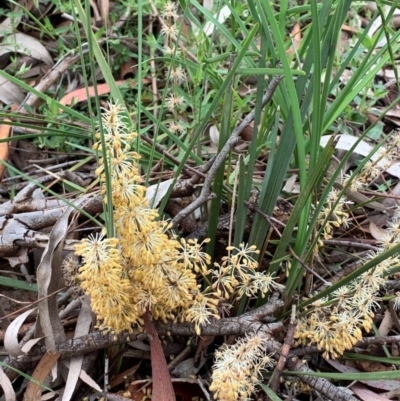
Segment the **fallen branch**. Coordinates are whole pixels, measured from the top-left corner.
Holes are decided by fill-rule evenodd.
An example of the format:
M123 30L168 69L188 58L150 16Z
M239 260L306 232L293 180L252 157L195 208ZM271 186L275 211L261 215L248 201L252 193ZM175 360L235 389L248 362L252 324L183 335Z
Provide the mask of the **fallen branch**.
M331 383L326 379L305 375L298 375L299 379L308 385L321 395L324 400L341 401L359 401L352 394L338 387ZM313 371L306 366L302 361L290 352L286 360L286 367L291 371L296 372L313 373ZM266 339L266 347L268 352L277 354L285 352L281 343L271 339Z
M201 336L220 336L229 335L244 336L247 332L255 331L263 334L268 338L279 332L284 330L282 322L277 322L266 324L261 321L266 317L271 316L279 309L283 307L283 301L279 300L274 295L268 303L252 311L237 317L213 320L207 325L203 327ZM81 337L64 341L56 345L56 352L60 352L60 359L66 359L83 355L114 345L122 344L136 340L142 340L147 339L147 334L137 330L130 333L126 331L117 335L110 333L106 334L100 331L96 331ZM44 355L47 351L46 346L35 346L28 354L17 358L8 358L3 362L11 368L5 369L5 373L13 380L18 374L14 369L24 371ZM159 335L173 335L196 336L194 325L190 324L169 324L157 324L156 327Z
M357 401L359 400L348 392L339 388L331 383L327 379L303 375L299 377L303 382L307 384L312 388L319 393L324 396L323 399L328 399L334 401ZM302 363L300 359L293 355L289 355L286 365L289 370L294 371L308 373L314 372Z

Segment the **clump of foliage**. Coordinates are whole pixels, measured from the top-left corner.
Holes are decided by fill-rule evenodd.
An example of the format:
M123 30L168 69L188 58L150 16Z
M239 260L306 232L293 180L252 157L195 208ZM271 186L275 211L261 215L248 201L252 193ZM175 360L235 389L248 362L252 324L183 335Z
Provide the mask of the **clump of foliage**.
M65 267L85 292L90 295L92 307L98 318L100 328L118 333L124 330L132 330L132 324L143 326L142 316L148 310L155 320L189 321L195 324L196 330L200 335L202 325L220 317L220 304L227 299L235 300L244 295L264 295L275 285L269 273L258 271L258 263L252 258L251 253L257 254L255 247L248 247L243 244L237 249L228 246L229 255L220 264L216 264L212 282L202 290L197 280L199 275L205 279L210 272L211 257L201 249L206 240L199 244L197 240L179 241L173 234L168 232L168 223L159 219L158 211L150 207L146 196L146 188L142 185L138 165L139 155L131 150L131 143L137 134L128 132L125 123L120 117L121 106L111 104L103 116L104 142L100 141L93 146L98 151L105 151L106 159L100 159L97 173L101 182L101 193L106 194L106 172L108 168L111 185L113 214L116 237L106 238L104 234L91 235L76 246L76 254L82 257L82 266Z
M45 115L47 134L36 139L41 147L84 150L91 158L98 157L97 179L104 202L106 228L82 240L75 249L82 262L67 261L64 267L70 283L89 295L99 329L116 333L143 329L143 315L149 313L157 321L192 322L198 335L213 320L226 315L229 308L238 316L255 305L261 305L268 292L279 287L273 279L278 273L284 288L285 308L278 320L283 322L293 304L297 305L298 319L294 345L316 345L325 357L338 359L374 328L375 311L393 294L381 298L387 278L399 264L400 215L396 211L374 252L359 252L346 245L337 248L351 260L358 259L359 267L334 285L328 285L337 268L326 263L330 242L343 233L360 234L356 213L363 213L367 222L370 199L362 194L373 187L384 193L393 183L385 178L399 151L399 134L382 139L384 125L371 117L371 110L387 101L390 88L375 78L391 63L399 49L399 34L387 26L397 4L385 9L380 1L372 15L368 12L369 24L340 44L344 25L365 6L359 2L330 0L322 2L312 0L303 4L252 0L242 3L215 2L213 10L196 1L117 4L96 35L92 31L89 2L69 4L53 0L58 10L70 13L77 30L71 41L61 41L62 30L57 31L59 56L89 48L89 64L74 67L84 76L86 86L94 85L100 69L114 101L105 109L99 126L86 116L86 105L67 107L45 93L39 110ZM249 400L273 362L264 337L251 333L216 351L210 389L219 400ZM182 240L164 218L172 184L156 210L147 199L148 182L173 177L180 181L183 172L195 171L190 202L198 198L198 189L207 187L211 195L196 210L204 219L195 223L204 224L209 240ZM215 251L219 238L217 223L226 205L231 211L231 230L222 255ZM134 77L127 92L120 92L113 75L131 57ZM281 224L273 218L280 195L293 203L289 217ZM77 128L66 123L75 119L90 132L96 131L93 149L85 148L89 137L84 135L75 136ZM242 140L229 145L236 129L252 113L252 119ZM357 138L351 149L336 148L338 136ZM206 168L214 151L223 160L211 175ZM368 144L372 138L377 143L369 155L359 153L359 143ZM124 34L107 22L123 21ZM212 146L204 146L210 125ZM100 115L100 99L96 96L92 101ZM379 17L384 24L379 30L372 29ZM395 293L394 308L399 309L400 293ZM294 177L296 191L286 185ZM268 260L265 273L258 264ZM148 16L151 30L142 26ZM130 8L126 19L119 17ZM89 43L80 42L85 34ZM151 76L151 87L144 83ZM0 75L11 79L5 70ZM228 143L230 152L222 152ZM64 141L70 134L75 140ZM283 260L290 268L282 269ZM246 226L251 214L251 227ZM262 100L270 92L269 101Z

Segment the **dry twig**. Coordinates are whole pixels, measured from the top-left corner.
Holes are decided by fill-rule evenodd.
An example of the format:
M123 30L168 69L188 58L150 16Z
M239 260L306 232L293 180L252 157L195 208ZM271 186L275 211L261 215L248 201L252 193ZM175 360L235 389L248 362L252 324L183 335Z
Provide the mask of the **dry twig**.
M292 312L290 321L282 349L280 355L279 359L274 372L270 385L271 390L277 393L279 388L280 380L283 370L285 366L290 349L293 343L296 326L296 307L294 304L292 307Z
M254 108L243 120L241 124L236 127L216 158L205 179L202 190L198 198L175 216L172 220L173 227L177 225L199 207L214 197L210 190L215 176L218 170L224 162L229 152L237 143L239 139L239 136L246 127L254 120L255 110ZM274 76L267 89L262 100L262 108L270 101L282 78L282 76Z

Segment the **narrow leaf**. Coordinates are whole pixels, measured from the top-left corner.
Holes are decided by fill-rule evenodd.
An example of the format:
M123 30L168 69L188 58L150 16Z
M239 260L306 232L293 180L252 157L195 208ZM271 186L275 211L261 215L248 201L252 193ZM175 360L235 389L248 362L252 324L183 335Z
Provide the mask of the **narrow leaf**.
M83 356L79 356L71 359L69 366L68 376L65 387L65 390L63 394L62 401L67 401L71 400L75 389L82 371ZM90 305L90 300L88 296L85 296L83 300L80 312L78 318L77 324L74 335L74 339L88 334L92 323L92 313Z
M10 380L4 372L0 366L0 386L2 387L6 401L16 401L16 395L13 389L13 388L12 384Z
M42 392L44 387L37 382L44 383L47 377L51 373L52 368L59 358L61 354L59 352L53 353L52 351L48 351L41 359L33 372L32 377L36 381L29 381L26 390L24 397L24 401L36 401L41 399Z
M264 384L260 384L261 387L267 395L272 401L282 401L282 399L277 396L268 386Z
M25 320L31 313L38 308L33 308L18 316L9 326L6 331L4 341L4 346L8 354L13 357L17 357L23 354L20 348L18 340L18 332Z
M152 379L153 386L152 397L153 400L162 401L176 401L176 398L168 368L162 348L160 339L154 325L151 320L149 312L146 312L144 316L145 327L146 331L151 337L150 341L151 351Z
M66 210L54 226L50 234L48 242L37 270L37 277L39 292L39 321L38 334L43 333L46 337L46 345L50 350L54 351L57 343L66 339L64 329L58 314L58 308L56 298L48 296L59 290L59 285L61 278L62 251L65 238L68 228L68 219L73 210L73 207L67 207Z

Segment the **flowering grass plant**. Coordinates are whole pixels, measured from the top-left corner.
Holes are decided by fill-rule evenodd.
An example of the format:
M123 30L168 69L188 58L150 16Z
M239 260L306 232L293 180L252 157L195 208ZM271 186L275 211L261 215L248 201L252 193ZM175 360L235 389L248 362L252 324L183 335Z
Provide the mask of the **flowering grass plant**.
M142 184L138 165L139 155L131 150L130 145L136 134L127 132L126 126L120 117L121 106L109 104L109 109L104 112L102 122L106 132L104 145L99 142L93 146L97 150L105 146L110 172L116 237L106 238L104 233L98 233L82 240L76 247L76 254L83 258L81 267L67 270L75 277L80 286L91 298L92 308L97 317L99 328L117 333L126 330L132 330L132 325L143 326L143 313L149 310L154 319L164 322L168 320L192 322L200 335L202 325L220 317L220 305L228 299L232 302L244 295L251 296L264 295L276 285L269 274L258 272L258 264L251 255L258 255L255 247L241 244L239 248L228 246L229 255L210 269L211 257L201 249L208 239L199 244L197 240L178 240L169 230L168 223L160 219L157 210L150 208L146 195L146 189ZM102 184L101 190L104 195L106 191L104 168L104 160L100 159L96 173ZM213 279L203 291L199 279L206 279L211 270Z
M239 322L257 316L258 333L239 331L247 324L223 339L224 344L215 352L215 343L207 349L215 354L210 389L219 400L249 400L266 382L266 370L275 367L268 389L279 395L280 374L286 369L301 371L283 351L298 346L311 346L325 357L339 359L376 327L381 310L390 309L393 323L400 305L400 295L392 274L399 270L400 222L394 194L400 135L390 133L396 120L385 126L384 115L399 103L399 85L389 81L391 66L396 76L395 56L400 48L400 30L388 26L398 3L376 2L376 11L361 2L331 0L300 3L284 1L209 2L189 1L110 2L110 14L92 23L94 2L73 0L69 9L59 9L70 2L51 1L62 17L69 13L75 34L61 37L60 31L26 14L17 25L27 31L47 28L40 40L66 44L53 68L48 59L46 81L51 91L40 85L34 90L19 78L27 67L8 66L0 72L1 78L32 93L21 106L36 113L31 123L26 126L19 113L2 112L4 120L16 122L20 142L43 130L36 142L51 152L78 149L86 153L72 152L65 156L76 166L73 183L65 174L58 175L57 187L89 196L99 182L103 205L97 202L96 214L79 209L98 226L106 226L81 240L76 249L77 261L70 259L63 264L68 284L89 295L98 328L105 332L144 331L143 315L160 322L191 323L198 336L232 321ZM70 92L59 75L93 85L95 95L90 101L66 106L65 100L56 100L57 94ZM148 187L155 182L168 188L156 209L149 200ZM272 323L257 311L278 298L280 315ZM7 166L16 177L6 177L4 194L13 194L15 180L30 175ZM259 332L274 325L291 338L288 342L273 333L267 341ZM103 85L100 93L97 78L108 87L112 101L102 110ZM318 386L301 377L322 398L337 391L320 392L327 386ZM374 233L368 223L381 212L381 221ZM286 318L295 305L297 321L288 326ZM203 233L196 239L181 239L177 233L197 235L199 226ZM59 198L63 196L39 181L34 183ZM89 164L96 155L98 163L94 178ZM220 221L229 229L228 240L220 232ZM276 289L283 297L267 298ZM122 87L116 82L117 76L127 82ZM132 80L121 74L128 67ZM387 353L386 364L396 363ZM38 289L48 284L38 279ZM14 243L25 247L25 239Z

